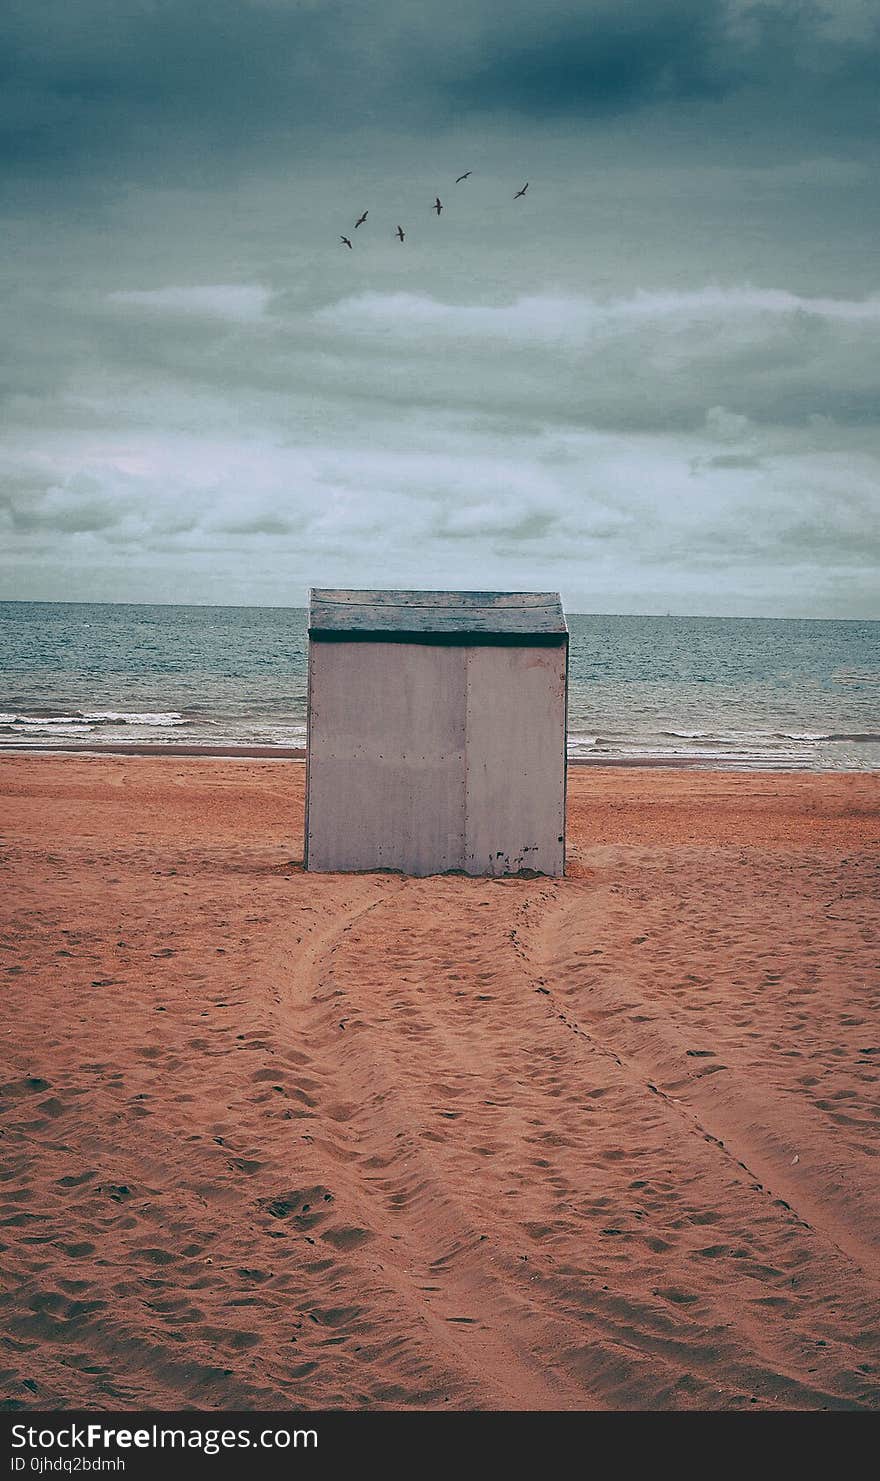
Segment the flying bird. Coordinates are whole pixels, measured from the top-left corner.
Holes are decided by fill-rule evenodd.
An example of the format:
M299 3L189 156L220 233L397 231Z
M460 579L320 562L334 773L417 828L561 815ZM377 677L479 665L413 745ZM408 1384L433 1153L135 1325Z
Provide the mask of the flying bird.
M455 183L459 183L467 178L471 175L472 171L470 170L457 177Z
M443 207L441 202L439 196L435 200L434 209L439 217Z
M526 182L522 188L522 189L515 193L514 199L524 196L528 188L529 182Z
M367 220L368 211L364 211L360 217L355 223L355 229L356 229Z
M340 238L341 242L345 244L348 248L353 250L352 241L346 236L342 235Z
M401 243L403 243L405 238L405 234L401 226L397 225L396 234Z

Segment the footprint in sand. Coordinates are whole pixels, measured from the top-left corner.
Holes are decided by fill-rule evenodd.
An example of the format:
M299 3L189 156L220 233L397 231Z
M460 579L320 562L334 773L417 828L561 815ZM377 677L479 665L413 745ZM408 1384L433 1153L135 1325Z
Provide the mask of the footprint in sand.
M328 1211L318 1206L333 1202L333 1195L326 1187L319 1185L305 1189L291 1190L270 1199L260 1199L259 1207L276 1219L284 1219L296 1214L297 1222L309 1227L318 1218L322 1217Z
M321 1236L322 1240L329 1244L334 1248L344 1252L355 1249L373 1237L373 1231L357 1226L335 1226L325 1231Z

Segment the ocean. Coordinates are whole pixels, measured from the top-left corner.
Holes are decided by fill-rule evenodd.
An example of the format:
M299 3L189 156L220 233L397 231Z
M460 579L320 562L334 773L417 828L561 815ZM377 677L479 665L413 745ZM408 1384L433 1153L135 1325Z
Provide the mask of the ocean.
M569 759L588 762L824 770L880 769L880 622L570 614ZM110 748L131 745L294 748L305 746L307 615L303 609L112 604L0 602L0 749Z

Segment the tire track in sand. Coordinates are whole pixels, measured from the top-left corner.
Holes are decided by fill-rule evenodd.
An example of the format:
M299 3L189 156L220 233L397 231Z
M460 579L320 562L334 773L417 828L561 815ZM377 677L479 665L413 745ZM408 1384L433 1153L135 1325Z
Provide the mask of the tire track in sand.
M480 1406L552 1407L744 1405L758 1401L804 1407L863 1405L871 1385L855 1367L850 1334L865 1317L856 1311L835 1352L832 1378L816 1360L813 1330L792 1284L816 1253L801 1246L809 1233L755 1190L747 1169L717 1166L718 1149L696 1132L682 1145L681 1116L617 1055L573 1033L526 961L521 937L540 919L555 932L562 922L569 883L449 879L406 882L342 931L313 968L311 1005L300 1020L325 1086L319 1109L321 1151L344 1167L346 1201L359 1225L376 1232L370 1247L411 1328L435 1343L436 1355L478 1385ZM692 1260L714 1273L692 1289ZM789 1321L768 1327L767 1312L779 1310Z
M431 1098L455 1101L461 1080L474 1077L474 1065L456 1058L461 1047L430 1008L432 998L411 991L410 973L403 971L429 959L410 933L422 922L426 887L453 895L470 889L472 881L448 880L426 882L404 879L336 929L316 939L303 970L297 970L290 1007L310 1056L310 1071L326 1085L317 1117L324 1125L315 1139L336 1164L335 1177L355 1226L376 1231L370 1246L379 1271L406 1313L405 1328L416 1327L433 1346L442 1367L452 1366L467 1378L481 1407L558 1409L591 1407L589 1396L555 1365L550 1320L511 1276L486 1230L494 1224L490 1207L474 1206L473 1187L453 1185L438 1165L425 1119L454 1117L457 1113L430 1105ZM467 973L469 950L448 940L448 966L460 962Z
M826 1191L794 1150L808 1141L808 1131L821 1136L815 1113L805 1102L793 1109L767 1084L758 1095L748 1089L752 1077L732 1075L719 1084L714 1075L736 1065L737 1047L728 1041L720 1064L714 1051L688 1049L688 1045L708 1037L658 1014L651 1022L631 1009L652 1006L642 998L633 1002L632 983L616 972L595 990L593 957L597 940L605 941L609 956L620 957L596 908L579 901L564 908L553 928L523 945L523 954L562 1022L662 1100L671 1111L752 1179L755 1187L783 1209L790 1209L806 1228L855 1265L864 1281L880 1294L880 1247L862 1236L860 1224L880 1228L880 1205L858 1210L860 1222L854 1223L852 1201L844 1171ZM578 993L578 974L586 965L591 977L588 1004ZM547 936L567 943L565 954L547 949ZM870 1168L853 1181L871 1186Z

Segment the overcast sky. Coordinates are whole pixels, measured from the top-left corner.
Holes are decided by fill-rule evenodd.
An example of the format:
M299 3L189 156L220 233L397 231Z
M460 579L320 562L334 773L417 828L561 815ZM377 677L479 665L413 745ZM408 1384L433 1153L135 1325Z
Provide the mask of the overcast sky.
M0 493L0 597L301 604L309 584L561 589L571 611L877 617L880 490L880 109L880 14L872 0L286 0L2 0L0 27L2 297Z

